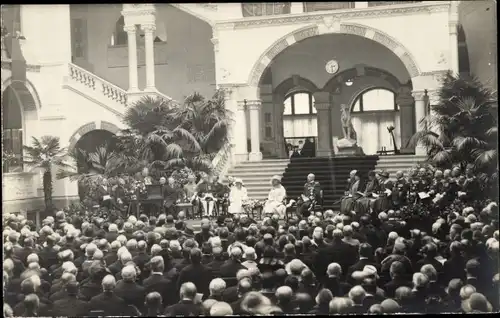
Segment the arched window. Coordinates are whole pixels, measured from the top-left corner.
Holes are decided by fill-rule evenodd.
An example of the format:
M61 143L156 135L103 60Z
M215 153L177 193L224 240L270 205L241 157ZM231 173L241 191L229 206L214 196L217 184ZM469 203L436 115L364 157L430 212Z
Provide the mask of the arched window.
M379 88L371 89L359 95L356 99L351 110L352 112L375 111L392 111L397 110L396 97L392 91L385 89Z
M401 147L400 142L400 118L394 92L383 88L374 88L363 92L356 98L351 108L351 116L353 125L356 132L358 144L362 147L366 155L375 154L384 147L388 150L394 150L394 145L391 134L389 132L388 127L394 127L393 131L398 149Z
M276 3L272 2L269 3L242 3L242 9L243 17L264 16L286 14L290 13L291 2L278 2Z
M317 119L316 110L314 107L314 98L311 93L302 91L297 91L290 94L285 98L284 107L284 117L283 121L284 125L284 138L292 138L317 137Z
M3 148L2 154L3 172L23 172L23 139L22 118L21 107L11 87L7 87L2 95L2 105L3 111L2 118L3 122L2 137L2 142Z

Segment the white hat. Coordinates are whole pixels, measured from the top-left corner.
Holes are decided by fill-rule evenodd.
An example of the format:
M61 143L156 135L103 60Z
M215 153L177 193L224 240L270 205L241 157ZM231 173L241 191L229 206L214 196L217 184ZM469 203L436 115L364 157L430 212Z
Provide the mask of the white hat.
M235 178L234 181L235 185L236 183L240 183L242 186L244 184L241 178Z
M274 175L271 179L271 184L273 180L276 180L281 183L281 177L278 175Z

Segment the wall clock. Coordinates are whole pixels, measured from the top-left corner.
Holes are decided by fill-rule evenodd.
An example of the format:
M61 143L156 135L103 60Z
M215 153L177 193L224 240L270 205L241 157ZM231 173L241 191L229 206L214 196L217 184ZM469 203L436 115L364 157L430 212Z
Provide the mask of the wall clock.
M329 61L328 61L325 67L327 73L332 74L336 74L334 73L338 72L339 68L338 62L335 60L331 60Z

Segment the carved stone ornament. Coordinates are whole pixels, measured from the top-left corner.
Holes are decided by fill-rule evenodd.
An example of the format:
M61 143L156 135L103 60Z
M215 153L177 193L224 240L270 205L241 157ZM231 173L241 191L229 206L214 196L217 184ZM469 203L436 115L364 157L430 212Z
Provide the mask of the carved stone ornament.
M408 15L422 13L428 14L442 12L448 12L450 7L450 1L435 1L437 2L419 3L410 3L402 5L363 8L340 10L336 10L333 14L330 10L322 14L287 15L273 16L264 16L253 20L244 19L234 22L223 22L217 23L217 27L221 29L233 29L260 27L264 27L272 25L284 25L304 23L324 23L324 16L331 16L338 17L343 20L352 19L370 19L382 17Z

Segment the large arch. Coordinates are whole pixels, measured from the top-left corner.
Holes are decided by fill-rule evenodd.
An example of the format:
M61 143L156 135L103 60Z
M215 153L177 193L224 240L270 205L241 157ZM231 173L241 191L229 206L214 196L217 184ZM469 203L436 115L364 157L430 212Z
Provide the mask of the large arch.
M379 43L387 48L397 56L405 66L411 78L418 76L420 74L420 70L412 54L400 43L395 39L383 32L374 28L365 25L349 23L341 23L339 32L332 32L324 34L347 34L360 36ZM274 42L259 58L254 65L249 75L248 80L249 85L254 86L258 86L263 73L274 58L288 47L305 39L322 35L320 31L319 25L315 25L307 26L294 31L282 37Z
M2 96L7 88L11 88L14 92L16 96L19 100L23 108L23 111L37 111L41 109L41 104L39 96L33 84L28 80L23 81L17 80L12 80L11 76L2 83Z
M114 124L106 121L95 121L86 124L77 129L70 138L69 143L68 151L72 151L80 139L82 137L89 132L96 130L104 130L109 132L113 134L117 134L120 130L120 128Z

